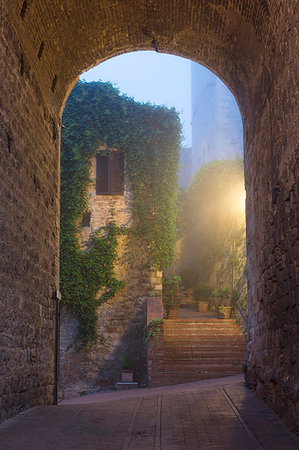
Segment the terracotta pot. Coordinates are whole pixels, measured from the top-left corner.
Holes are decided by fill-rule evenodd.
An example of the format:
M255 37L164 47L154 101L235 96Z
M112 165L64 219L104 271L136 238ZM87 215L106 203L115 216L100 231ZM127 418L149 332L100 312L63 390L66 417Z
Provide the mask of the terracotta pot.
M125 382L133 382L133 371L131 370L124 370L123 368L122 373L122 381Z
M198 312L207 312L208 310L209 302L207 301L198 301Z
M231 313L232 307L230 306L218 306L218 311L221 315L221 317L219 318L228 319L231 317Z

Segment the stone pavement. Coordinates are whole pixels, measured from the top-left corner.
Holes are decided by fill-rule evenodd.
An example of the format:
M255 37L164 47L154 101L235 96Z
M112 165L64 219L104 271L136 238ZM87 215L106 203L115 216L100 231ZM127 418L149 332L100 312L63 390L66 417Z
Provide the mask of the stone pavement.
M243 386L241 375L222 379L201 381L182 385L151 389L141 389L136 391L101 393L62 402L59 406L50 406L36 407L13 418L0 425L0 450L62 450L66 449L135 450L191 450L195 449L210 450L254 450L258 449L285 450L299 449L299 439L287 431L274 413L250 391Z

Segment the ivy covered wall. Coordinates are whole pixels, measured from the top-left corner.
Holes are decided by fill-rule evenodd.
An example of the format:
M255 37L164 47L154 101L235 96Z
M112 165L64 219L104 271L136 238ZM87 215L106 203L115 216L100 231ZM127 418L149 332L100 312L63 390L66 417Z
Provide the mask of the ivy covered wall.
M120 378L122 359L127 353L135 365L135 376L140 385L146 384L146 350L142 337L142 331L146 318L145 309L146 297L156 285L161 285L161 270L170 265L174 255L177 203L177 175L181 134L181 127L177 113L164 107L137 103L132 99L122 95L109 83L92 83L78 82L68 100L63 117L61 174L61 286L63 309L61 335L61 392L64 397L114 386ZM96 195L95 180L95 158L97 151L102 150L109 155L116 149L125 153L125 198ZM90 228L82 227L86 211L90 213ZM124 208L130 209L126 219L120 217ZM96 212L97 207L103 209Z
M132 226L126 231L144 241L149 254L150 265L160 270L168 266L174 258L177 182L177 174L181 133L181 125L176 111L165 107L137 103L132 99L122 95L109 83L95 82L91 83L79 82L73 90L67 102L63 117L61 168L61 288L63 303L67 309L71 311L79 322L77 338L85 345L96 341L96 308L104 301L113 297L123 285L115 278L113 266L116 255L117 235L121 232L112 220L105 230L93 235L89 251L82 252L78 238L81 220L87 206L87 193L90 182L90 171L91 161L100 146L106 146L107 151L116 148L126 153L127 174L132 192ZM104 296L98 299L97 292L106 287Z

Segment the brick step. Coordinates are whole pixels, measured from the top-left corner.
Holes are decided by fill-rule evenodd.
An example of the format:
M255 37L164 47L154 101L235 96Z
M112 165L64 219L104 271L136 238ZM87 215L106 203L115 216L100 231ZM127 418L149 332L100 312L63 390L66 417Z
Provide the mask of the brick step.
M234 348L239 347L246 349L246 342L243 340L233 338L229 339L222 340L203 337L202 338L186 341L182 341L172 339L168 339L163 342L164 348L182 349L195 348L199 348L197 349L209 347L211 350L216 349L229 347L230 345Z
M204 324L195 324L197 325L189 326L181 326L183 327L175 326L165 326L164 324L164 330L169 332L170 331L175 331L179 332L184 331L202 330L202 329L215 331L218 330L222 330L229 331L227 330L241 331L241 329L235 325L220 325L216 326Z
M224 331L237 331L242 332L241 329L235 326L230 326L232 325L226 326L222 325L216 326L210 326L203 324L198 324L198 325L182 327L173 326L169 327L170 326L164 326L164 331L167 332L187 332L200 330L213 331L223 330Z
M199 352L204 351L206 354L214 352L218 352L237 351L241 351L246 352L246 345L243 343L228 343L226 344L206 342L202 342L201 344L193 345L188 344L184 345L173 345L172 343L164 344L164 353L174 353L172 354L183 352L194 352L198 351Z
M209 357L205 356L198 356L190 355L188 356L184 355L179 358L174 357L174 358L169 355L165 355L163 360L162 359L159 361L164 361L165 363L170 364L189 364L190 362L194 364L201 364L205 362L224 362L228 363L238 361L243 361L245 356L245 354L240 354L236 356L230 356L230 355L218 357L212 356Z
M234 351L246 351L246 344L243 342L239 342L231 343L233 342L222 343L216 342L216 343L208 341L202 341L201 343L189 344L191 343L180 344L176 345L170 342L164 344L164 351L171 352L186 352L190 351L199 352L204 351L205 353L214 352L220 352L229 350Z
M168 359L171 360L180 360L181 358L186 359L202 359L206 358L211 359L209 358L218 359L216 358L224 359L231 358L229 359L239 358L244 356L244 352L242 351L238 351L240 352L221 352L223 353L217 352L213 353L189 352L173 353L169 352L165 352L164 355L164 360Z
M189 334L201 332L211 333L236 333L242 335L242 331L238 328L232 327L227 328L225 327L209 328L211 327L204 327L196 326L198 327L182 328L164 328L164 333L167 334Z
M185 341L189 339L205 337L208 338L220 339L225 338L234 338L243 340L244 338L242 334L241 333L233 332L228 333L226 332L215 332L209 331L207 332L203 330L204 331L200 331L189 333L184 333L183 337L182 334L178 333L164 333L164 339L184 339Z
M225 374L214 374L211 376L208 375L200 377L200 376L192 378L186 379L186 378L179 380L175 379L171 379L167 376L164 377L166 378L160 377L157 379L152 379L151 382L151 386L154 387L168 386L187 383L190 383L198 381L216 378L222 378L228 376L232 376L229 374L223 373ZM241 373L234 373L233 375L238 375Z
M242 370L240 369L231 371L227 370L211 372L204 372L204 371L188 375L188 373L158 373L156 377L153 373L152 380L158 381L159 378L163 382L174 382L174 384L179 384L185 382L190 382L205 379L217 378L237 375L242 374Z
M233 355L233 357L231 354L218 356L209 356L205 355L201 356L192 354L186 355L187 354L182 355L181 354L179 359L176 354L175 356L169 355L165 355L163 360L168 363L175 363L176 361L180 364L186 364L190 362L197 363L202 363L203 361L212 362L228 362L226 363L233 362L243 360L244 360L244 356L241 352L237 355Z
M167 334L179 334L177 335L185 334L183 335L198 333L230 333L234 334L243 335L242 331L237 328L213 328L199 327L196 327L192 328L183 329L175 328L164 328L164 333Z
M169 319L164 322L163 337L163 343L161 346L161 352L152 367L151 374L151 386L157 386L170 385L201 380L205 379L216 378L234 375L242 373L242 367L245 357L246 343L242 332L236 323L236 319L196 319L192 320L188 319Z
M232 321L229 319L224 319L220 320L218 319L214 319L218 322L214 322L210 319L206 321L186 321L184 322L177 319L168 319L164 320L164 327L171 328L179 328L198 327L202 326L218 328L216 327L232 327L239 328L239 327L236 322L237 321Z
M182 357L185 355L190 355L206 357L213 356L215 357L223 355L237 355L246 353L245 347L235 347L233 348L229 347L221 348L223 347L211 348L212 349L206 348L202 348L191 350L187 348L176 349L164 348L164 356L167 355L178 358Z
M164 325L166 326L175 325L182 326L186 326L186 324L190 325L205 324L210 324L214 326L218 324L220 325L227 324L233 324L236 326L238 326L235 319L226 319L210 318L208 319L165 319L164 321Z
M206 379L225 377L230 376L242 374L242 369L238 370L230 371L222 370L224 371L211 372L207 373L203 372L195 374L194 373L189 375L182 373L157 373L157 377L153 373L152 380L158 381L159 379L163 382L162 386L165 382L171 382L175 384L181 384L179 383L189 382Z
M190 340L191 339L199 339L203 338L210 339L234 339L244 340L244 339L243 335L234 333L229 334L229 333L217 333L207 332L209 333L203 332L196 332L198 333L189 334L189 335L185 333L183 334L172 334L164 333L163 337L164 341L166 339L170 340L171 339L176 340L180 339L186 341Z
M240 367L240 364L242 367L243 359L237 360L231 362L217 361L207 361L197 362L193 360L188 361L184 361L175 363L172 361L164 361L164 369L168 371L181 373L187 371L188 373L200 371L200 372L205 371L209 371L230 370L230 369L234 370L236 366Z
M185 338L186 337L180 339L176 338L176 339L168 336L164 336L164 346L173 347L198 347L203 344L210 344L211 347L215 345L224 347L228 345L236 345L240 344L242 345L246 345L246 342L238 337L232 336L224 336L220 339L216 336L197 336L191 339Z

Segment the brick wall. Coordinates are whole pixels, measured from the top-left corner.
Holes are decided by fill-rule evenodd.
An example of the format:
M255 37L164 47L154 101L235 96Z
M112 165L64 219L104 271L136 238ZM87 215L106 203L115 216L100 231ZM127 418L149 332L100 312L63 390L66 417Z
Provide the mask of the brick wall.
M163 329L162 325L155 338L148 341L147 348L148 379L148 386L152 387L161 386L161 380L164 374L164 348ZM163 304L162 297L147 297L147 325L153 319L159 318L163 318Z

